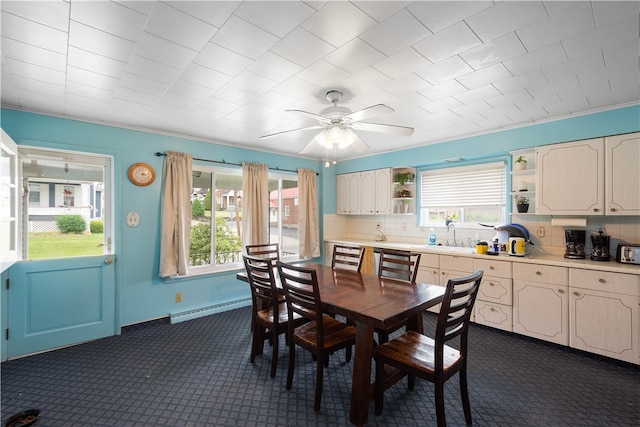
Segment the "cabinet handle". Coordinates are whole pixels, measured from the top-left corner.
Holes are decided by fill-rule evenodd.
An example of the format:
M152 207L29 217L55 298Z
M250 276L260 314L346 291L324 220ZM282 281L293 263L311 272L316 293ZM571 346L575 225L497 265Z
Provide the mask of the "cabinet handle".
M558 293L561 294L565 293L564 292L564 290L562 289L558 289Z
M600 278L599 281L599 283L605 284L606 282L607 281L603 278Z
M595 212L599 212L599 209L598 208L594 208L593 212L594 211Z
M538 271L536 271L536 275L541 276L542 274L542 272Z
M610 211L612 212L616 212L616 208L611 208Z
M490 270L494 270L494 266L491 265L489 268Z
M434 270L433 273L435 275L437 275L437 270Z
M493 312L496 311L495 308L491 307L490 310L491 311Z
M572 293L576 296L579 296L581 294L577 291L575 291Z
M494 283L493 282L489 282L489 286L494 286Z

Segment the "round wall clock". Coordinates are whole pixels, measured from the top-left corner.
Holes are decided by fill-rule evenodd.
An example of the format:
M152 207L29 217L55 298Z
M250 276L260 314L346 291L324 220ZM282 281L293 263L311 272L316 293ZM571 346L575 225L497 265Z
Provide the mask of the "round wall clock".
M153 183L155 179L155 172L152 166L145 163L134 163L129 169L128 174L129 178L135 185L142 186L147 186Z

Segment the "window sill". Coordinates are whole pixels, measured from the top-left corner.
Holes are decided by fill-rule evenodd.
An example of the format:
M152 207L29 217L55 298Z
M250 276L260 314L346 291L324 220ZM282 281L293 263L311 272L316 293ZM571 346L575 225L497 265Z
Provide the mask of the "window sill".
M166 280L181 280L225 273L236 273L244 270L244 265L241 263L230 263L222 266L212 267L214 266L207 266L191 268L188 274L172 276L164 278ZM309 258L290 257L286 257L281 260L288 263L293 263L309 261Z

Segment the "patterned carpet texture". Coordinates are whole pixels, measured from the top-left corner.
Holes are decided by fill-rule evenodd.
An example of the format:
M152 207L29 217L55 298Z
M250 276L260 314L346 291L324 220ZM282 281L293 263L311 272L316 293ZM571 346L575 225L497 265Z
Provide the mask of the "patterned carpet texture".
M307 352L299 349L292 391L285 390L288 350L282 336L276 378L270 379L270 350L265 343L265 353L257 357L255 365L249 363L251 336L249 329L250 311L248 307L172 325L165 319L124 328L122 335L6 362L1 365L1 406L2 426L11 415L32 408L41 409L41 416L34 426L40 427L243 426L348 426L352 364L345 363L343 351L333 355L326 371L321 411L314 413L315 363ZM636 366L472 324L470 332L469 389L474 426L637 426L640 419L640 369ZM369 426L402 426L435 425L433 386L419 379L413 392L409 391L404 380L385 393L385 410L381 416L375 416L372 402L369 412ZM451 426L465 425L459 394L458 379L456 375L445 385L447 422ZM433 335L435 316L429 313L425 320L425 333Z

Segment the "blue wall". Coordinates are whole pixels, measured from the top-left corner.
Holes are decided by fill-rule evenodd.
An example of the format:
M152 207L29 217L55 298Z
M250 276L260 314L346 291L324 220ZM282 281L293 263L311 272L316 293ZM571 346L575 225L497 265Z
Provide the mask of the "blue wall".
M171 150L191 153L196 157L237 163L246 162L259 162L284 169L308 168L319 172L320 213L334 214L336 210L336 173L341 173L395 166L429 167L443 163L443 159L457 157L473 160L505 156L511 150L582 139L640 131L640 106L633 106L610 111L581 116L437 144L342 162L328 169L323 168L322 162L238 148L182 138L2 109L1 127L19 144L111 154L115 156L115 210L116 226L115 235L120 326L165 316L172 312L232 301L249 296L248 288L235 279L235 273L220 274L177 280L163 280L158 277L159 249L160 178L149 187L136 187L127 180L127 169L132 163L141 161L151 164L160 175L164 158L153 155L157 151ZM134 211L141 215L141 224L135 228L128 227L123 223L127 213ZM174 301L175 292L183 292L183 301L178 307Z

